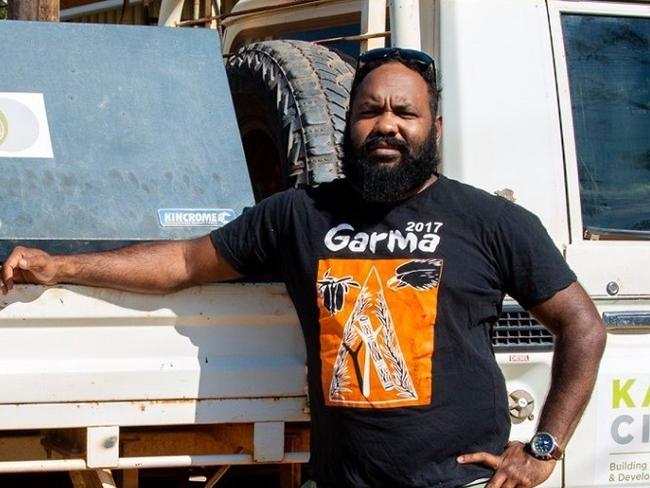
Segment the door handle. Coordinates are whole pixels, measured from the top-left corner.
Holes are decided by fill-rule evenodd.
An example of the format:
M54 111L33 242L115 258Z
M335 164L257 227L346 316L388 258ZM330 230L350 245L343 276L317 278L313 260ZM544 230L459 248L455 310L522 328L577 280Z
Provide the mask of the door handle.
M646 329L650 332L650 311L622 311L618 312L603 312L602 317L605 325L608 330L613 331L631 330Z

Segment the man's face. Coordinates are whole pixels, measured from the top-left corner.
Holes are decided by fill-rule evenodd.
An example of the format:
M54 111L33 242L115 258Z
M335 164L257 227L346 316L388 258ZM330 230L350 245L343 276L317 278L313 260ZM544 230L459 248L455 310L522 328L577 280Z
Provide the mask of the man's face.
M345 162L346 176L367 201L388 202L400 200L430 179L437 163L436 127L440 121L433 121L427 84L421 75L398 62L390 62L371 71L357 88L354 101L351 107L345 150L346 154Z

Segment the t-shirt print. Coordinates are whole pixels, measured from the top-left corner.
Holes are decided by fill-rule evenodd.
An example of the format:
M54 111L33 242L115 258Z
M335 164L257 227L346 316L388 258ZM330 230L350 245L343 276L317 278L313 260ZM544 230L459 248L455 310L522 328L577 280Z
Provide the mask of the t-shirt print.
M317 281L322 371L322 384L326 405L365 408L388 408L430 404L432 387L432 356L434 349L434 327L436 322L438 290L444 262L440 259L323 259L319 261Z

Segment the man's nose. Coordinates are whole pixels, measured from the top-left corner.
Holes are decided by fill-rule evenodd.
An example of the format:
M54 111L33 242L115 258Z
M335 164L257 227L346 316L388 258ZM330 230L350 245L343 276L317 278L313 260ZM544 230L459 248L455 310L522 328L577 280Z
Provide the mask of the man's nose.
M387 110L380 114L375 123L374 132L379 135L390 136L396 136L399 132L399 128L397 118L391 111Z

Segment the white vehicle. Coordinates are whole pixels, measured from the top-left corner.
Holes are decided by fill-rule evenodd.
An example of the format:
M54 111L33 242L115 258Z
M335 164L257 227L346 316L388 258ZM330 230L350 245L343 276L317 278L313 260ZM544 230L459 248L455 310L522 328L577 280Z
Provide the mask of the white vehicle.
M348 91L354 69L348 63L358 51L390 44L424 50L436 58L442 92L442 171L447 175L511 199L537 214L596 304L608 328L608 343L594 394L562 460L544 487L650 486L650 277L650 4L644 1L486 0L304 0L241 0L223 16L201 18L200 9L183 13L183 0L165 0L159 10L160 25L218 24L241 134L256 199L293 183L316 184L340 175L338 161ZM23 287L0 312L0 471L123 469L305 461L308 406L304 391L304 347L289 301L279 285L212 285L165 297L146 297L117 292L62 286L46 290ZM512 300L506 300L502 316L492 329L495 352L509 385L513 439L530 439L550 381L553 338ZM110 18L115 5L102 2L62 10L62 19L94 21ZM49 429L44 443L58 459L47 460L39 446L40 429ZM295 468L285 468L285 484L298 483ZM82 324L85 338L72 349L61 346L77 337ZM231 441L215 443L212 433L219 431ZM71 449L71 437L86 439ZM26 446L16 460L14 445ZM30 344L28 359L23 344Z
M647 360L650 343L650 250L650 104L650 5L646 2L626 2L427 0L407 2L331 2L254 12L267 1L243 0L233 9L241 15L224 19L224 52L233 52L251 42L272 38L320 40L354 55L360 49L385 46L385 31L390 31L392 45L425 50L437 60L442 91L442 170L446 175L513 199L539 216L602 314L610 336L594 395L568 448L562 465L543 486L650 486L650 364ZM551 351L546 337L529 316L508 299L493 335L496 354L508 382L513 418L512 438L524 440L530 439L549 383ZM246 124L240 125L246 141Z

